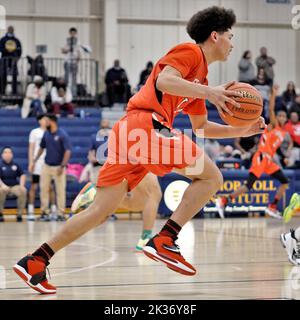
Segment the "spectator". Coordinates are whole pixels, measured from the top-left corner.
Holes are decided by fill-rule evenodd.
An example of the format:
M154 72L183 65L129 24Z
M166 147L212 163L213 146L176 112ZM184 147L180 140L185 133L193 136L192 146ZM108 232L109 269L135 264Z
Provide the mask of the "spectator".
M267 119L269 118L268 111L270 92L271 94L271 85L270 81L266 78L266 76L265 72L263 68L259 68L258 71L257 78L252 81L251 84L252 85L261 93L263 100L264 106L263 113L263 117Z
M252 54L250 50L246 50L248 51L245 51L239 63L239 81L242 82L249 83L255 79L255 69L253 63L251 62L252 56Z
M288 166L291 167L295 165L295 162L300 160L300 125L299 116L297 112L291 112L290 116L290 120L285 124L284 129L289 133L291 137L293 142L293 146L289 159Z
M65 221L64 217L66 201L66 174L65 170L71 155L71 146L68 134L62 129L58 128L57 117L54 115L46 115L45 117L48 122L47 129L41 141L40 148L30 169L32 173L38 160L46 149L45 163L42 168L42 172L40 177L41 199L41 208L42 212L41 221L49 221L49 190L52 178L54 179L56 194L56 200L58 211L57 221Z
M128 83L128 78L126 72L123 68L120 67L120 63L119 59L114 61L114 66L110 69L107 72L105 78L107 96L109 101L109 105L111 106L115 103L127 103L130 97L130 87Z
M12 74L12 92L15 96L17 93L17 83L18 69L17 65L20 58L22 54L22 46L20 41L15 37L14 32L14 27L9 25L6 35L0 39L0 50L1 54L0 67L0 94L4 96L6 92L7 80L7 76Z
M221 152L221 146L219 142L217 140L213 139L205 139L205 143L204 147L205 151L210 158L214 161L216 161L219 156Z
M153 63L150 61L149 61L146 66L146 69L143 70L140 75L140 80L138 86L139 88L143 86L146 82L153 69Z
M52 87L51 92L52 109L54 113L57 117L61 117L61 110L65 111L68 113L68 117L73 118L74 116L74 107L72 103L72 99L73 99L71 91L69 88L67 88L66 84L63 78L59 78L58 80L57 78L56 84Z
M81 56L80 46L78 40L77 35L78 33L76 28L70 28L69 33L70 37L67 40L66 46L62 49L62 53L65 54L65 61L64 65L65 73L65 82L71 90L73 97L77 96L77 79L78 67Z
M289 158L291 155L291 151L293 147L293 142L291 137L289 133L285 131L284 139L282 141L280 146L277 150L275 156L274 154L274 159L278 165L279 165L283 168L286 168L289 164ZM285 111L281 110L276 113L276 116L279 126L284 130L285 125L287 121L287 115Z
M300 119L300 95L298 95L295 98L295 100L292 104L290 109L289 110L290 115L293 112L297 112L299 116Z
M222 151L217 158L217 160L229 160L240 159L241 154L240 151L236 150L230 145L226 145L223 149Z
M51 80L48 77L46 68L44 64L44 59L42 55L37 55L36 58L33 58L29 56L26 57L29 65L30 65L30 67L28 71L28 76L30 77L30 81L32 81L36 75L40 76L45 81Z
M32 174L31 179L31 186L29 191L28 208L27 212L29 221L35 221L34 210L34 206L36 191L38 188L40 181L40 177L41 173L45 160L45 152L42 154L36 163L32 172L31 170L33 163L34 159L37 155L40 145L43 136L47 129L47 121L44 115L38 115L37 119L39 123L39 127L31 131L29 137L28 164L29 162L28 171ZM51 210L54 215L56 213L55 196L54 191L51 183L50 192Z
M26 118L31 116L35 117L44 113L47 111L45 106L44 104L46 97L47 91L46 93L46 88L44 84L43 78L39 76L35 76L34 79L33 83L29 84L26 91L26 95L24 100L22 109L21 114L22 112L22 118Z
M234 144L235 148L241 152L241 158L243 161L242 165L247 169L251 168L250 167L252 158L255 152L256 152L257 146L259 142L259 136L252 136L248 137L240 137L235 139Z
M22 221L22 214L26 205L26 199L27 191L25 186L26 180L26 176L21 168L18 164L13 161L13 152L11 147L7 146L2 149L1 153L0 174L0 222L4 222L3 211L5 202L7 195L13 195L17 196L17 205L18 209L17 214L17 221L20 222Z
M107 146L107 141L111 130L110 121L107 119L103 119L100 123L100 127L98 133L91 136L91 142L88 157L89 162L84 169L82 173L80 178L80 182L89 181L95 184L97 181L99 170L106 160L108 151ZM99 149L99 154L96 154L100 146L104 144L104 142L106 146L103 150L103 154L101 154Z
M263 69L264 69L266 76L266 78L269 82L271 86L273 85L274 77L274 73L273 66L276 62L277 61L273 58L267 55L267 49L264 47L263 46L260 50L260 56L256 58L256 64L258 69L262 68Z
M296 95L295 85L294 82L290 81L287 85L287 89L283 92L282 97L282 104L287 112L289 113L290 108L291 108L295 101Z

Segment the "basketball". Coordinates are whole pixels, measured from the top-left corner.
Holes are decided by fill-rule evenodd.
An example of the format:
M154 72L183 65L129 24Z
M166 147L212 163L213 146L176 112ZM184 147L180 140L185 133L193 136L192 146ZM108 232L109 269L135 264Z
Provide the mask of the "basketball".
M233 90L242 93L243 97L236 97L233 99L240 104L240 108L238 108L229 103L226 103L227 106L233 114L232 116L225 112L224 115L220 114L220 116L225 123L232 126L237 127L244 127L253 124L258 120L262 113L263 109L263 100L261 95L257 89L250 85L246 83L238 82L228 88L228 90Z

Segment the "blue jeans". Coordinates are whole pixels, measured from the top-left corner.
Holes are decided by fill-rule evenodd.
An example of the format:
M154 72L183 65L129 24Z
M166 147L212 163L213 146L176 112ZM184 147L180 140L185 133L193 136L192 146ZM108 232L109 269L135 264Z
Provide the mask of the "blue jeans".
M35 100L33 100L31 104L30 109L31 109L30 116L35 116L39 115L43 113L42 104L41 100L37 99Z

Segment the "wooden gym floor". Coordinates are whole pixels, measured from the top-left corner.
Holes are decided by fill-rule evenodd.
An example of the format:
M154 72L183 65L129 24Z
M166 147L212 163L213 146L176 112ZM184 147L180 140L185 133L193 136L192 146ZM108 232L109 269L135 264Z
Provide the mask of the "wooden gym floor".
M197 219L186 225L182 231L179 243L186 258L195 265L198 271L196 276L188 277L173 272L160 263L150 260L142 254L134 252L134 246L140 235L141 220L126 220L122 218L117 221L108 221L104 226L92 231L55 256L50 266L51 282L58 286L58 293L54 295L39 295L26 286L14 273L11 268L16 261L49 238L62 223L56 222L43 223L39 222L6 222L0 226L0 299L27 299L31 300L48 299L103 299L107 300L122 299L126 300L147 299L290 299L300 299L300 268L294 267L289 263L279 240L280 233L300 224L300 218L294 218L290 224L286 225L279 221L268 218L242 218L221 220L217 219ZM164 220L157 220L156 232L163 226Z

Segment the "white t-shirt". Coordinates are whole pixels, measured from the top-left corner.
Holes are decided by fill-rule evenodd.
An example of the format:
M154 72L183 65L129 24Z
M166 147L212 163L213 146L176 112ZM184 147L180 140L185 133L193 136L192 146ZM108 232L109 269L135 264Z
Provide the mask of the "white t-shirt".
M45 132L45 131L40 128L36 128L31 131L29 137L29 143L34 143L34 156L35 158L39 150L41 141ZM37 162L36 162L33 174L35 175L39 175L41 174L41 170L44 163L45 159L46 152L44 151L43 153Z

